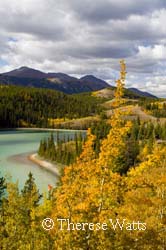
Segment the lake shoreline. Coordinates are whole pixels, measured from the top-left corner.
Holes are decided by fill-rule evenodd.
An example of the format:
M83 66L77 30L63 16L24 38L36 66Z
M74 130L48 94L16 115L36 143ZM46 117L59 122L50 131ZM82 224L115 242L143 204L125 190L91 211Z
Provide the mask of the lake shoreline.
M0 128L0 131L34 131L32 130L37 131L74 131L87 132L87 130L75 129L65 129L61 128L63 129L51 128L31 128L33 127L29 128L30 127L23 128L19 127L21 128Z
M60 167L57 163L57 165L46 160L39 157L40 156L36 153L32 153L34 154L30 154L28 157L29 160L41 167L46 170L47 170L52 173L58 177L60 176L59 166Z
M54 161L50 161L41 157L28 157L36 153L37 153L41 140L49 138L51 134L48 130L40 132L33 128L31 130L27 130L23 129L19 131L20 130L9 129L8 131L4 131L4 129L0 131L0 167L1 175L10 180L11 179L13 183L18 181L20 190L24 187L29 171L34 175L35 182L41 193L47 191L48 185L56 186L63 173L64 166L58 162ZM64 130L59 131L59 132L60 138L65 136L73 138L75 133L74 131ZM53 132L56 139L58 131L54 130Z

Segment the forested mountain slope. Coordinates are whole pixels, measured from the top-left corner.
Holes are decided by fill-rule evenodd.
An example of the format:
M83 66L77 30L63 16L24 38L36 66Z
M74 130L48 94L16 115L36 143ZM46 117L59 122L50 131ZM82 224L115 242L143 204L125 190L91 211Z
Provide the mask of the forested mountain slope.
M88 96L85 101L82 97L76 97L64 94L64 93L52 90L39 89L35 88L27 88L12 86L8 86L0 85L0 127L9 127L28 126L49 127L48 119L65 118L71 119L72 118L78 118L96 114L100 112L101 108L98 104L102 101L94 97Z

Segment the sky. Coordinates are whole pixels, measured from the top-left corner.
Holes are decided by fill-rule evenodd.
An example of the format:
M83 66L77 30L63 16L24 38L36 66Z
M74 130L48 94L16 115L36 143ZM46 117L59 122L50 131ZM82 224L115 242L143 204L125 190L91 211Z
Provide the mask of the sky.
M139 88L141 90L150 92L160 97L166 97L166 0L78 0L0 0L0 72L5 72L22 66L26 66L41 70L45 72L63 72L78 77L89 74L92 74L104 80L108 81L111 85L115 85L115 81L118 77L119 65L119 59L125 59L127 68L127 75L126 86Z

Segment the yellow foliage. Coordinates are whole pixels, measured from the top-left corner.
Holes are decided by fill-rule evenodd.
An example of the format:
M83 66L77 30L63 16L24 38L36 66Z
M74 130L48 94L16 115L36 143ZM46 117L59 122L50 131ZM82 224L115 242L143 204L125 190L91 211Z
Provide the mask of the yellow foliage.
M124 90L126 75L127 71L126 73L126 65L124 60L121 60L120 63L121 66L120 77L121 78L116 81L116 90L114 96L115 94L115 101L113 103L113 107L117 107L124 103L124 100L123 102L122 98L124 94Z
M134 169L130 171L126 180L128 184L128 190L125 194L124 199L124 203L121 207L119 211L119 215L129 220L138 220L146 223L146 231L140 234L140 231L135 231L131 236L133 240L137 238L137 245L144 245L144 249L164 249L165 243L163 243L165 238L166 220L166 196L165 198L166 190L166 147L156 146L152 154L147 157L147 160L142 163ZM119 235L119 239L122 240L122 235ZM123 237L127 237L127 233Z
M48 118L48 122L50 126L52 126L60 124L64 122L71 121L71 119L65 118L58 118L54 119L52 118Z
M107 137L102 142L99 157L95 159L94 146L95 136L91 134L90 128L87 132L87 140L83 148L83 152L74 164L69 166L64 169L64 174L61 180L61 185L54 191L54 203L51 217L55 219L55 226L52 235L55 239L55 249L71 249L75 250L92 249L98 250L109 249L138 249L163 249L164 236L166 221L166 201L165 197L166 189L166 147L155 147L153 152L150 155L146 146L140 156L143 162L136 167L130 170L127 176L122 176L118 173L123 167L126 151L126 141L133 124L129 121L124 121L122 118L124 112L116 108L110 120L111 128ZM147 224L147 228L145 232L137 230L130 231L117 229L116 233L110 226L109 231L99 230L101 231L79 230L68 231L65 225L65 230L60 231L57 218L68 218L72 223L88 222L93 223L102 222L108 222L110 218L131 221L141 221ZM121 80L117 81L118 86L116 94L116 99L119 106L123 92L126 70L123 60L121 63Z

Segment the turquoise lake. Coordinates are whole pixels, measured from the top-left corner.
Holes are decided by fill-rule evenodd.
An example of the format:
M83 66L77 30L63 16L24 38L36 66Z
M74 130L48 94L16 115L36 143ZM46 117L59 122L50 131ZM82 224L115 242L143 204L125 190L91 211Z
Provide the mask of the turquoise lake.
M31 171L33 174L36 183L40 191L43 192L47 191L48 184L55 186L57 181L56 176L52 173L44 169L28 160L28 155L34 152L37 152L38 148L39 148L40 140L49 137L51 133L51 131L15 130L11 130L9 131L0 131L0 176L4 176L8 180L14 182L18 181L19 187L22 188L24 184L27 179L28 173ZM60 138L69 137L74 138L76 131L58 130L54 130L53 134L56 142L57 132L59 137Z

